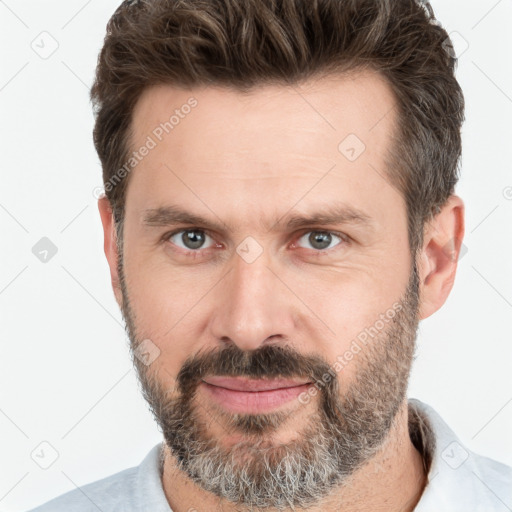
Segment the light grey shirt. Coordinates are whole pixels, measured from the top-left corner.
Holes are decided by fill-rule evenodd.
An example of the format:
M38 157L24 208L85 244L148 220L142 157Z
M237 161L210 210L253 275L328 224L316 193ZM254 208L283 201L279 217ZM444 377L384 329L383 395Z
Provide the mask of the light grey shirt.
M496 461L474 453L464 446L454 433L432 407L416 399L409 399L409 423L411 439L423 456L428 473L428 483L416 508L415 512L512 512L512 468ZM161 478L161 444L156 444L138 467L130 468L98 481L83 486L60 496L29 512L172 512L163 490Z

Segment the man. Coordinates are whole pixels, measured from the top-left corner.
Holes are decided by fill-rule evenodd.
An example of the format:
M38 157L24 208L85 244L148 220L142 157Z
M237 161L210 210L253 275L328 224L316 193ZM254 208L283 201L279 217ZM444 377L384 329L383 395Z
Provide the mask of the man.
M501 511L512 507L512 468L470 452L430 406L406 397L418 323L441 308L453 286L464 229L464 203L455 193L464 105L446 32L437 24L429 3L410 0L222 0L124 1L109 23L91 95L96 108L95 144L103 166L105 194L99 205L114 293L122 310L143 392L165 438L139 465L50 501L36 511L236 511L241 510L376 511Z

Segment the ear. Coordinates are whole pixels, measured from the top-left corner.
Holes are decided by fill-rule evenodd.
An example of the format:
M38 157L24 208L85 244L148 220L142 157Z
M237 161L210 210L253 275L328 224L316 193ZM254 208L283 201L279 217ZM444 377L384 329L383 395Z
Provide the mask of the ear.
M112 209L109 201L107 197L103 196L98 199L98 206L104 233L104 250L110 270L111 280L112 287L117 301L121 307L122 301L122 294L119 281L118 268L118 258L117 239Z
M445 302L453 286L465 228L464 211L464 204L461 198L455 195L451 195L441 210L425 227L423 247L419 257L418 269L420 278L420 294L421 300L419 312L419 318L424 319L436 312Z

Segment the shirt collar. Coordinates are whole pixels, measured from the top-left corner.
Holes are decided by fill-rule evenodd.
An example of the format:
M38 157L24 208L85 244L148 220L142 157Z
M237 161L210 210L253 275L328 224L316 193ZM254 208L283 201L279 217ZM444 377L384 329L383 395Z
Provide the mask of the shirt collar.
M447 424L432 407L416 399L409 399L410 432L411 440L423 457L427 473L427 484L414 512L436 512L440 511L463 512L487 512L512 510L504 503L511 500L510 482L512 477L510 468L498 462L474 453L466 447Z

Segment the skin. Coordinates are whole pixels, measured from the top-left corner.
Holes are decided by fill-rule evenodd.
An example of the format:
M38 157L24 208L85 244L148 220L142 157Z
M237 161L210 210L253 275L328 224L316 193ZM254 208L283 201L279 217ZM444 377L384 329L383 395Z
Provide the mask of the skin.
M138 339L150 339L161 352L148 370L164 389L175 390L176 378L186 359L204 349L218 349L233 343L245 352L269 345L289 345L299 354L318 355L331 364L348 349L352 340L404 295L413 263L408 245L406 204L399 191L386 180L384 160L395 121L394 98L388 83L372 71L319 79L295 87L265 86L247 94L216 87L187 90L165 85L147 89L137 103L133 118L133 148L140 147L155 128L193 95L199 103L132 171L127 191L123 243L123 271ZM349 482L308 511L413 510L426 483L421 457L409 439L407 403L404 399L382 446L375 456L352 475ZM424 242L417 263L421 299L417 314L418 321L428 317L443 305L454 283L460 244L464 235L464 203L454 194L425 229ZM166 240L164 235L181 229L202 228L196 225L146 226L141 222L146 209L174 204L227 227L219 231L209 233L204 246L189 257L178 236ZM187 512L192 506L199 510L243 510L203 490L177 468L176 461L167 447L163 479L164 491L174 512ZM295 230L267 229L293 213L308 214L327 204L343 203L366 212L372 218L372 228L348 224L321 224ZM105 238L104 245L116 298L121 307L125 306L118 269L119 257L110 205L105 197L98 202ZM241 434L227 428L226 420L199 391L199 413L208 426L208 433L227 449L240 439ZM297 426L305 423L318 406L318 396L304 406L296 401L286 409L289 417L271 437L274 443L287 443L297 438ZM341 232L351 238L348 244L335 237L321 256L304 235L313 231ZM355 161L350 161L337 149L341 141L351 132L364 142L366 149ZM338 376L340 397L354 383L365 357L354 358ZM264 251L249 264L235 250L250 235ZM456 239L453 257L446 256L446 245Z

